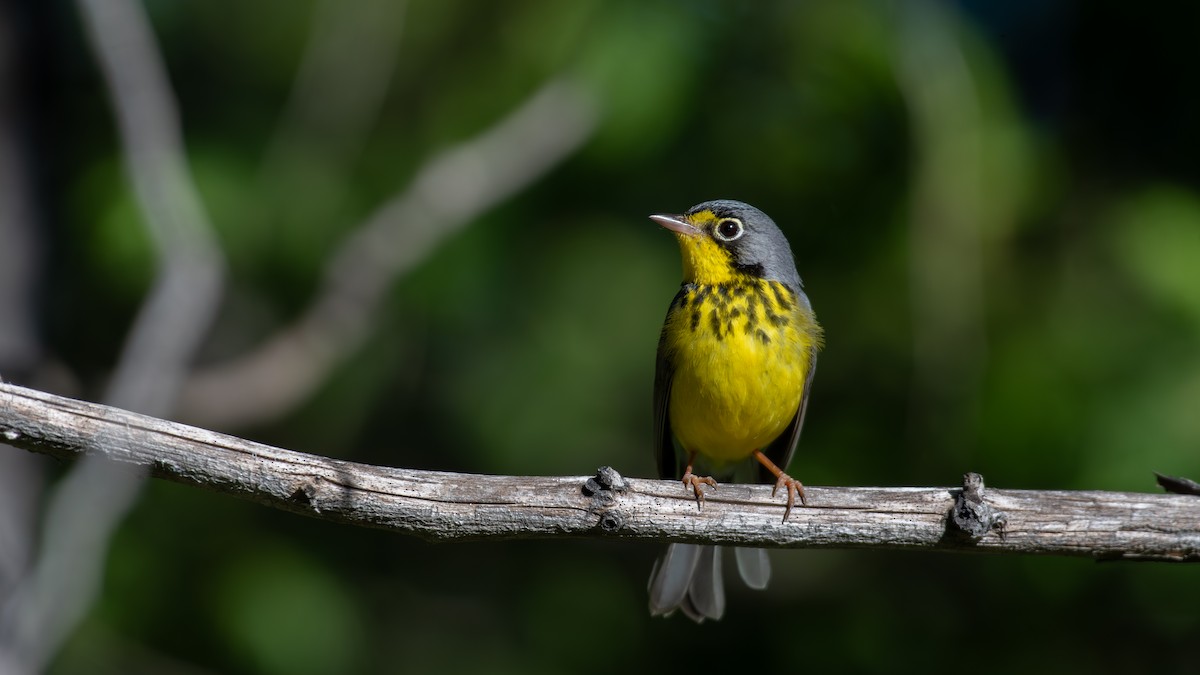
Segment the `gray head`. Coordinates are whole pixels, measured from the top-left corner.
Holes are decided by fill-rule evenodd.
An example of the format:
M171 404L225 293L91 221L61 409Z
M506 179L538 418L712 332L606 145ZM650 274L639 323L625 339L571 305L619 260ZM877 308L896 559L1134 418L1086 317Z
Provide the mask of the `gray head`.
M753 206L735 200L715 200L699 204L680 215L655 215L650 218L676 234L683 259L685 281L706 284L724 283L745 276L780 281L799 291L801 283L788 242L771 218Z

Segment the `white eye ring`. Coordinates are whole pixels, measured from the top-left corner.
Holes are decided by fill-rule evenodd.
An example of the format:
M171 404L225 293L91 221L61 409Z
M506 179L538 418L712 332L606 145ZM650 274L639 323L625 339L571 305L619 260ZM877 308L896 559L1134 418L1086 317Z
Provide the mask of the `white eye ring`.
M722 218L713 229L713 236L721 241L730 242L740 238L744 233L744 226L742 222L735 218Z

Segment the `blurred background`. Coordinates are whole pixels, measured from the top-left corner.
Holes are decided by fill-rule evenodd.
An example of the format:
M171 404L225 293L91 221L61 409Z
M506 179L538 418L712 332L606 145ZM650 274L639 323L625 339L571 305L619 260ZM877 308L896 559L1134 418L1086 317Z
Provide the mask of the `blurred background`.
M645 217L718 197L760 206L784 229L827 337L793 474L809 485L956 485L967 470L1002 488L1156 491L1152 471L1200 478L1200 93L1193 70L1200 4L1142 13L1113 1L1022 0L1007 2L442 1L82 2L0 4L0 371L7 381L136 409L300 451L391 466L488 473L584 475L605 464L631 476L653 476L650 401L657 332L680 278L674 240ZM30 573L54 554L93 570L95 595L37 577L79 609L32 633L48 673L178 673L607 672L614 667L913 672L963 663L977 672L1185 672L1195 667L1200 581L1191 567L1065 559L848 551L777 551L771 590L752 593L730 580L725 620L703 625L647 617L645 583L659 544L569 540L434 545L378 531L340 527L163 481L73 484L70 467L0 447L0 597L10 623L26 625ZM113 534L77 556L70 537L86 541L111 511Z

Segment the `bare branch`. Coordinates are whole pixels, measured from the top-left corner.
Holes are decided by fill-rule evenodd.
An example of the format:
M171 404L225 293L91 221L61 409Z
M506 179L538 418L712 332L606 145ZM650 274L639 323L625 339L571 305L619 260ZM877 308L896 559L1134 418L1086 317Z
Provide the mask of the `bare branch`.
M0 367L30 369L41 356L36 326L35 284L41 267L42 231L38 226L26 162L33 152L22 140L28 130L21 128L26 123L21 104L25 99L17 78L18 62L23 56L17 46L22 42L15 33L11 18L12 6L0 6L0 318Z
M219 302L224 265L202 205L187 169L178 117L164 67L143 8L131 0L80 0L79 5L89 39L106 81L121 134L127 171L156 251L158 276L130 331L106 397L111 403L160 415L171 410L187 369L215 314ZM137 498L144 472L114 472L110 462L84 460L57 486L46 510L41 549L36 563L17 591L0 605L0 653L13 669L40 671L89 606L97 590L110 535Z
M570 536L596 536L783 547L910 549L1089 556L1101 559L1200 561L1200 501L1193 496L1107 492L987 490L986 500L1002 525L978 537L966 536L947 523L957 499L979 505L985 496L977 482L965 492L957 488L806 488L810 506L795 510L787 523L781 521L782 506L766 486L724 484L710 496L700 512L688 492L673 481L625 480L606 470L594 478L486 476L377 467L294 452L167 421L9 385L0 385L0 435L16 446L61 458L93 453L130 467L148 468L159 477L249 499L281 509L331 521L385 529L436 540Z
M961 45L950 10L930 1L897 4L895 78L907 106L914 147L913 184L908 223L910 296L913 355L912 431L923 436L921 445L929 445L929 435L939 428L934 421L957 417L973 423L978 415L957 411L977 385L986 361L982 229L1009 213L987 200L996 196L983 185L987 165L986 128L978 99L979 87Z
M266 184L289 183L298 166L318 162L324 175L334 178L347 173L344 166L358 153L377 117L390 83L401 41L400 36L407 10L407 2L394 0L370 0L348 3L337 0L322 0L313 7L309 37L279 125L269 143L262 162L261 179ZM305 202L311 209L312 199Z
M274 418L305 398L345 356L357 348L369 330L371 321L392 281L423 259L437 245L500 201L532 183L573 152L589 137L596 123L597 108L585 89L569 80L555 80L544 86L510 115L485 132L430 159L405 190L380 207L329 260L322 288L306 312L247 356L197 372L184 386L180 416L210 426L228 428Z
M13 22L14 5L0 3L0 374L31 373L41 358L37 322L37 289L42 270L42 228L34 202L30 174L32 148L28 147L29 97L24 95L18 74L28 57L28 39L19 32ZM41 462L29 455L22 457L0 450L0 468L0 606L11 593L25 571L32 552L37 522L36 514L42 491Z
M224 265L212 229L188 170L177 112L165 68L143 8L131 1L80 0L79 4L92 45L108 85L125 152L126 167L158 258L158 278L134 325L105 399L116 405L161 415L172 409L180 384L218 306Z
M0 442L0 598L10 597L25 574L36 538L37 508L42 491L43 477L43 468L31 454L20 458L18 453L6 452Z

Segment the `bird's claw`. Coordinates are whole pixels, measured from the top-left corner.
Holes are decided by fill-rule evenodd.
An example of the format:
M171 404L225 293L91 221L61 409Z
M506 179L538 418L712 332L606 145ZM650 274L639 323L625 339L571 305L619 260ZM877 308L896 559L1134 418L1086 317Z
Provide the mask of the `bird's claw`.
M698 510L701 510L704 502L704 493L701 486L706 485L711 486L714 490L718 487L716 481L710 476L699 476L695 475L689 470L682 476L682 483L685 487L691 487L696 499Z
M806 500L803 486L800 481L790 477L785 473L780 473L773 489L772 494L773 498L781 487L786 487L787 491L787 500L785 512L783 518L783 522L787 521L798 494L802 506L806 505Z

